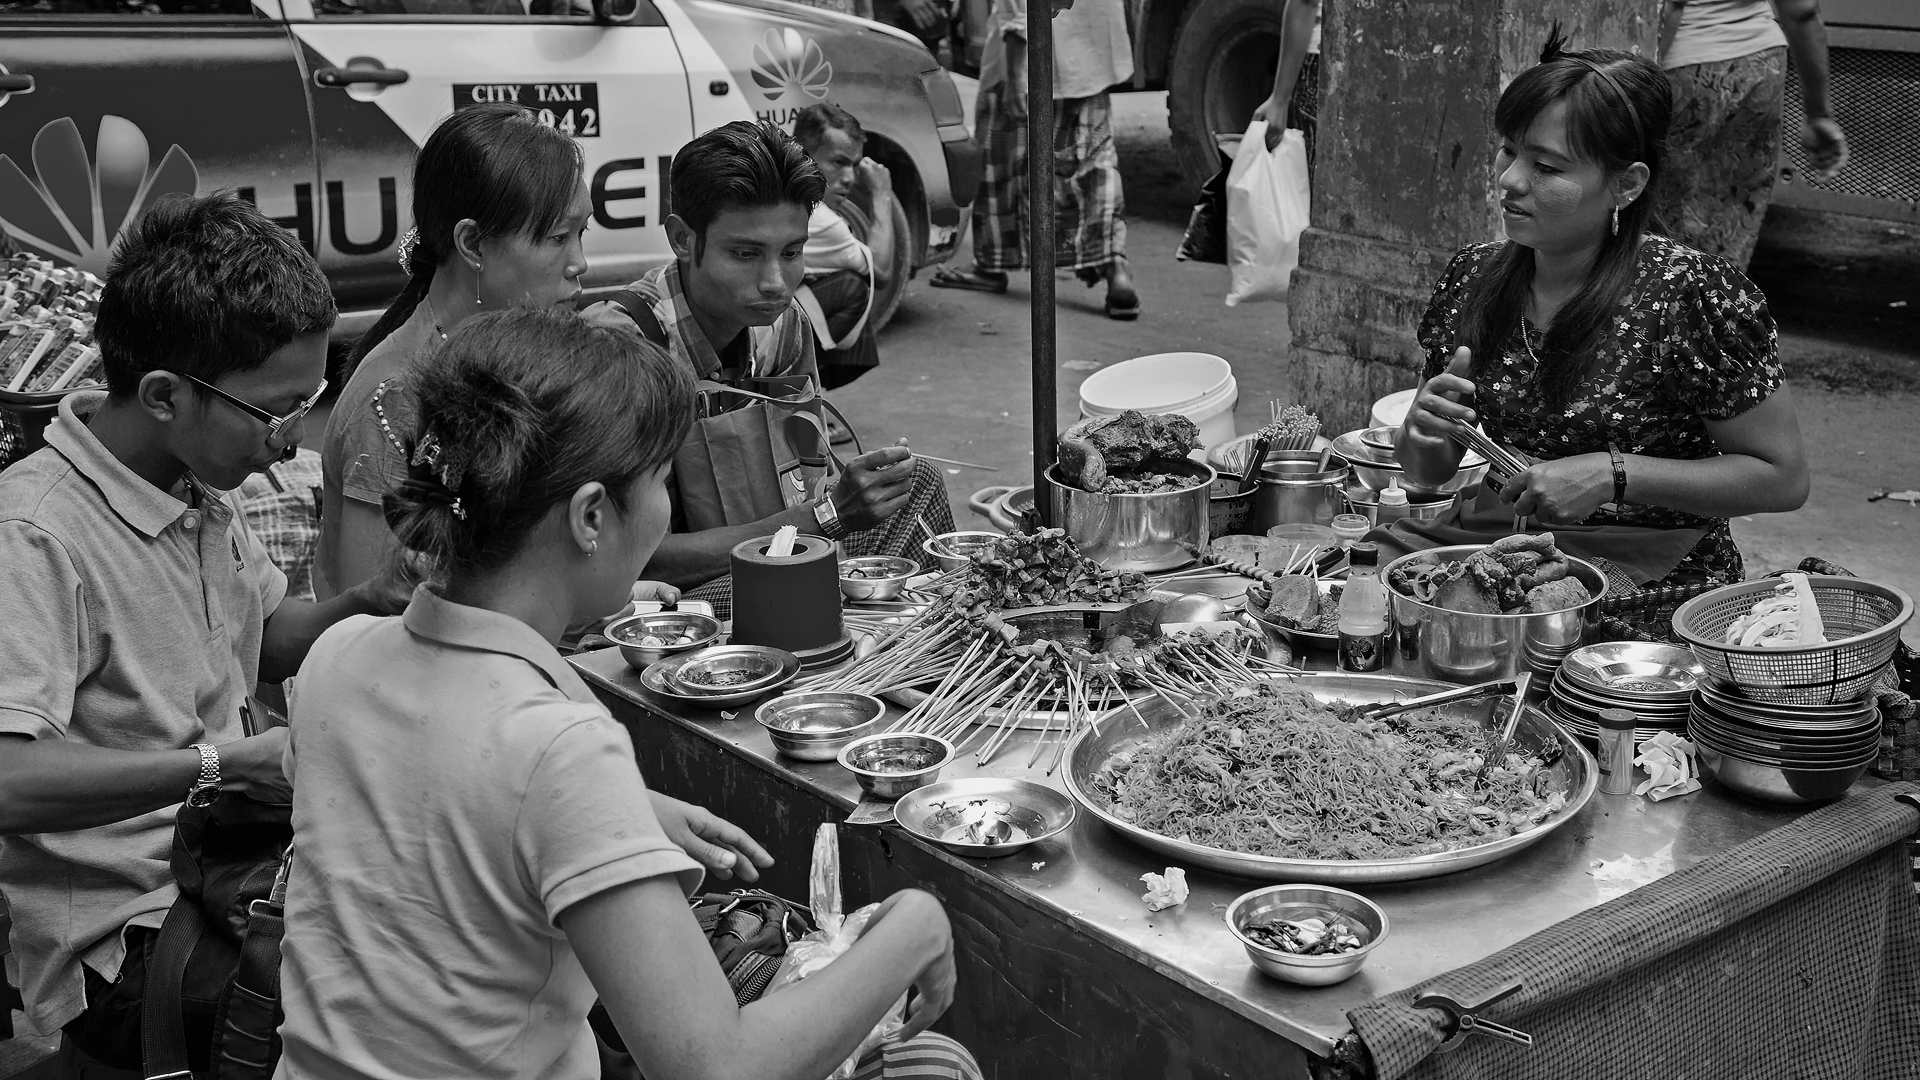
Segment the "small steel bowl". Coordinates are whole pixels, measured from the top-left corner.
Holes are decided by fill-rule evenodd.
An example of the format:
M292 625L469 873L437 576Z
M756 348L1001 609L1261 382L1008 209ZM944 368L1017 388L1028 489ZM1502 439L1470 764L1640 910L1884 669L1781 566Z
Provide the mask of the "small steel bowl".
M711 616L688 612L659 611L632 615L617 619L601 632L618 646L627 663L637 670L642 670L666 657L713 644L721 633L721 623ZM665 646L641 645L635 642L649 634L661 636L691 635L694 639L684 644Z
M884 601L898 598L908 580L920 573L920 565L908 558L882 555L854 557L841 560L839 566L839 586L842 593L849 601ZM854 570L865 571L870 575L877 571L884 572L884 576L849 577L848 572Z
M929 735L909 733L885 733L860 737L839 750L838 762L854 775L865 793L879 799L892 800L936 782L942 770L954 757L954 747L946 740ZM924 749L936 754L933 764L923 769L909 772L876 771L861 764L867 752L875 748L896 749Z
M833 691L800 691L769 699L755 710L754 718L768 733L777 751L790 757L808 761L832 761L849 744L870 732L884 714L885 706L879 699L860 693Z
M1470 450L1464 452L1459 466L1453 478L1437 486L1421 485L1408 480L1394 453L1377 449L1364 441L1375 429L1364 429L1344 433L1333 440L1334 453L1349 459L1355 478L1363 488L1376 491L1386 488L1394 478L1411 494L1449 494L1468 489L1482 481L1489 470L1489 463L1484 457Z
M1067 795L1048 786L1024 780L975 777L936 783L911 792L895 803L895 821L908 831L958 854L982 858L1005 857L1061 832L1073 824L1078 807ZM984 839L988 829L1003 821L1011 833L997 843Z
M1368 955L1387 938L1391 924L1381 906L1354 892L1328 886L1284 883L1244 893L1230 904L1224 916L1230 932L1244 947L1256 968L1280 980L1308 986L1326 986L1340 983L1358 972ZM1345 953L1321 955L1298 955L1270 948L1248 937L1243 929L1251 923L1280 918L1324 917L1328 912L1341 916L1367 933L1367 940L1359 949Z
M668 675L668 682L678 693L698 697L734 696L767 689L792 676L786 670L780 650L758 646L731 645L706 648L676 666ZM710 681L713 676L729 675L742 672L746 678L721 684Z
M960 569L971 562L970 555L994 542L1004 539L1004 534L982 531L956 531L929 538L922 544L923 551L934 560L944 573Z

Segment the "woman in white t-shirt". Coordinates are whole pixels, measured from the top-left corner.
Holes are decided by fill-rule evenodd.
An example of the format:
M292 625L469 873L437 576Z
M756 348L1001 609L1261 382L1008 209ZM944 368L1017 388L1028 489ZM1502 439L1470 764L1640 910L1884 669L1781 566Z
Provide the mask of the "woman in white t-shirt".
M1828 178L1846 163L1847 143L1829 100L1826 35L1817 0L1667 0L1661 28L1661 61L1674 87L1674 112L1669 138L1666 179L1654 198L1667 234L1699 250L1727 258L1744 271L1751 258L1776 180L1780 150L1786 63L1789 50L1801 84L1805 118L1801 144L1814 178Z
M907 1019L915 1077L976 1077L973 1064L956 1043L922 1032L953 1000L951 929L937 900L916 890L890 896L853 949L809 979L740 1008L685 899L708 867L749 877L766 854L732 826L645 788L627 735L554 648L566 628L620 609L669 524L664 473L693 416L691 375L638 337L555 310L517 309L470 318L412 376L418 426L408 432L410 476L385 504L397 540L434 563L440 585L420 587L402 618L347 620L319 639L302 671L285 764L295 784L293 857L281 975L286 1013L278 1078L597 1078L601 1065L586 1018L597 994L648 1080L723 1077L818 1079L849 1055L902 993L920 991Z

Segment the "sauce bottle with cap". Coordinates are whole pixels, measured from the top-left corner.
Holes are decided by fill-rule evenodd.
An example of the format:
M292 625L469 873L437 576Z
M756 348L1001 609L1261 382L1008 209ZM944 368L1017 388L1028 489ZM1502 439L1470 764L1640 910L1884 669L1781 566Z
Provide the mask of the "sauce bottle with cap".
M1339 669L1362 672L1382 670L1386 664L1388 644L1388 599L1379 575L1377 546L1369 542L1355 543L1349 551L1350 569L1339 605L1337 658Z
M1386 489L1381 490L1378 495L1376 519L1377 525L1384 527L1407 517L1409 512L1409 498L1405 490L1400 487L1398 479L1393 478Z
M1610 794L1630 794L1636 785L1634 760L1636 755L1635 738L1638 719L1633 712L1618 708L1601 710L1596 717L1598 729L1597 758L1601 775L1600 791Z

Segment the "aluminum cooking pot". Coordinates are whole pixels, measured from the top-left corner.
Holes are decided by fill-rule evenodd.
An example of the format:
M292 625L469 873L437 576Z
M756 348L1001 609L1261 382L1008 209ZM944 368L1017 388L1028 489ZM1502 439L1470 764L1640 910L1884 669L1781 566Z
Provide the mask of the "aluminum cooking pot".
M1193 478L1192 486L1175 491L1146 494L1098 494L1074 487L1061 480L1058 465L1049 466L1045 473L1053 523L1066 531L1084 554L1106 569L1151 572L1183 566L1205 549L1209 540L1209 493L1217 474L1211 466L1187 461L1166 471L1186 473Z
M1414 552L1394 560L1384 570L1395 626L1390 670L1397 675L1468 683L1510 678L1525 670L1551 676L1566 655L1579 646L1607 583L1604 575L1592 564L1570 556L1571 574L1587 588L1591 598L1583 605L1556 613L1489 615L1450 611L1395 592L1390 583L1393 571L1401 566L1459 561L1481 550L1483 545L1455 545Z
M1319 468L1319 451L1275 451L1268 454L1260 473L1254 512L1254 525L1259 532L1281 524L1312 524L1328 526L1334 516L1347 512L1346 488L1349 469L1348 459L1336 453L1330 454L1326 469Z

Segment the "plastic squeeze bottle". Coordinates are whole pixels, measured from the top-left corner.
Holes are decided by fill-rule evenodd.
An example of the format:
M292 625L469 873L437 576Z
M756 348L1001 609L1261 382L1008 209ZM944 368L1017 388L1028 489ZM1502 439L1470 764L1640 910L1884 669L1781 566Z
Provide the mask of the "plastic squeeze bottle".
M1409 497L1405 490L1400 487L1398 479L1394 478L1390 482L1389 486L1378 494L1376 521L1377 525L1384 527L1395 521L1403 519L1409 514Z
M1349 551L1350 569L1339 606L1337 658L1339 669L1360 672L1377 671L1385 668L1388 643L1388 600L1384 586L1379 578L1377 545L1367 542L1355 543Z

